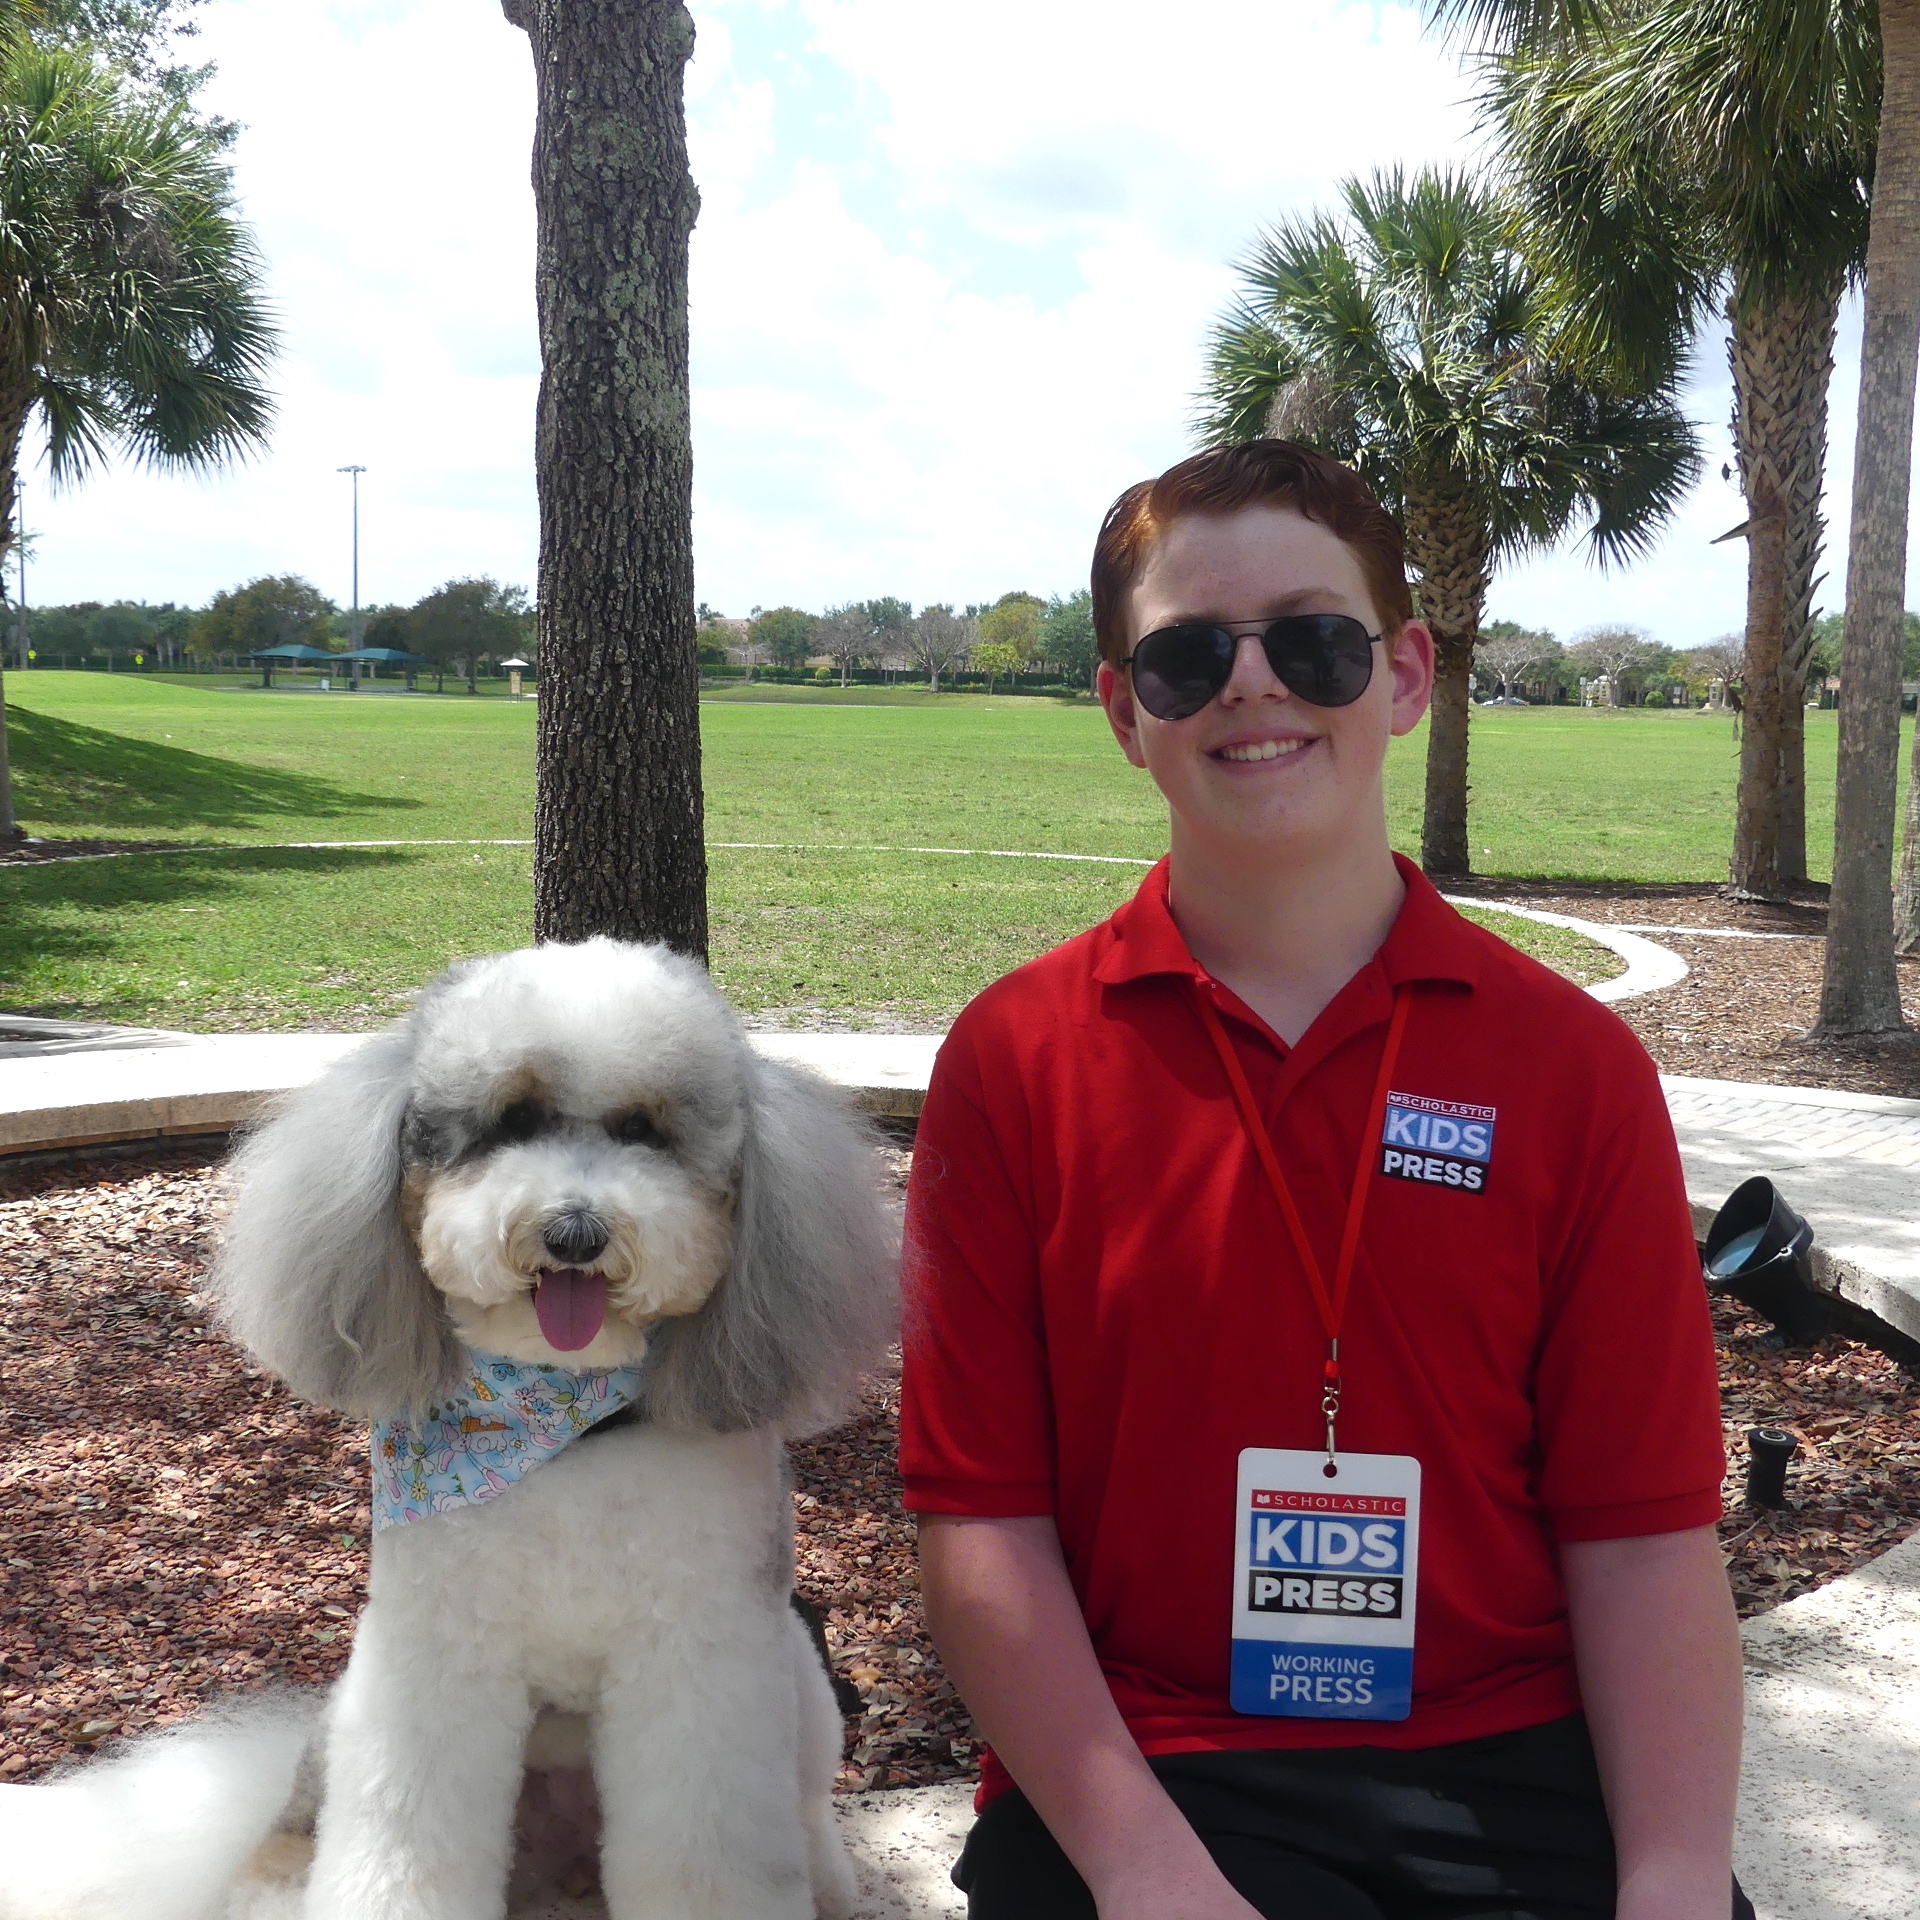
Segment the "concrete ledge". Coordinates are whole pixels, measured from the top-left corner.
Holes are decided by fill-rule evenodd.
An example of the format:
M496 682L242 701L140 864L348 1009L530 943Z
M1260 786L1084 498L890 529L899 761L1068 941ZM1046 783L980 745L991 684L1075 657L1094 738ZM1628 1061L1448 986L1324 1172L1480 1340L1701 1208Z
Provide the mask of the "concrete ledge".
M1920 1912L1920 1569L1920 1537L1906 1541L1856 1573L1746 1623L1742 1633L1746 1670L1746 1746L1736 1850L1736 1866L1763 1920L1884 1920Z
M0 1060L0 1157L177 1136L225 1134L251 1120L272 1097L308 1081L366 1036L322 1035L167 1036L160 1044ZM878 1118L912 1120L919 1113L939 1036L754 1033L749 1040L761 1054L810 1069L849 1091L862 1110Z

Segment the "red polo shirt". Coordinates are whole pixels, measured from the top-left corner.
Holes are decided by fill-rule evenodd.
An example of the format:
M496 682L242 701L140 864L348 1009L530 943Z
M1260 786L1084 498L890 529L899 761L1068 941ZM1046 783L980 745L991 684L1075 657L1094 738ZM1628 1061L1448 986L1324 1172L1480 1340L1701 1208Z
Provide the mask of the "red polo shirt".
M1724 1466L1710 1325L1676 1147L1653 1065L1625 1026L1590 997L1456 914L1405 862L1406 900L1386 941L1291 1049L1193 960L1168 911L1164 862L1111 920L1001 980L964 1010L939 1054L919 1128L908 1200L901 1460L909 1509L976 1516L1053 1515L1102 1671L1142 1751L1451 1743L1545 1722L1580 1705L1555 1542L1659 1534L1714 1522ZM1324 1272L1331 1271L1394 990L1413 995L1385 1127L1411 1177L1374 1173L1342 1336L1341 1449L1417 1456L1423 1489L1413 1713L1403 1722L1242 1717L1227 1702L1237 1457L1242 1447L1314 1448L1325 1341L1307 1283L1193 999L1209 992L1237 1051ZM1462 1107L1488 1131L1459 1151ZM1008 1784L989 1755L983 1798Z

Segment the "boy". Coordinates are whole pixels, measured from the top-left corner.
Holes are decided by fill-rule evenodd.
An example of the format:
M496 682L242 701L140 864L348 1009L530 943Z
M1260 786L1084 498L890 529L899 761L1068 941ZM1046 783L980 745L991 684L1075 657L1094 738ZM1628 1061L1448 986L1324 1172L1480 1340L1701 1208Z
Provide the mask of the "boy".
M1119 746L1168 800L1171 853L1113 919L994 985L963 1013L940 1054L921 1123L909 1196L902 1472L919 1527L924 1601L946 1665L989 1742L975 1825L955 1874L974 1920L1495 1920L1725 1920L1741 1713L1737 1633L1713 1530L1723 1467L1710 1330L1677 1156L1653 1067L1622 1024L1581 993L1459 918L1387 843L1381 775L1388 739L1417 725L1432 691L1432 637L1412 616L1397 529L1350 470L1286 442L1202 454L1121 495L1100 531L1092 574L1101 699Z

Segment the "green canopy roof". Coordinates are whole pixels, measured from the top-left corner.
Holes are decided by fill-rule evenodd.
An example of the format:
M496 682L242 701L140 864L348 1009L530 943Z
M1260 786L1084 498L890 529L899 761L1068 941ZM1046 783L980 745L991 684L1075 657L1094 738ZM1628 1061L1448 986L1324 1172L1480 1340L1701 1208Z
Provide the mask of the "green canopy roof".
M424 657L408 651L384 647L357 649L328 657L336 661L395 665L404 664L432 664Z
M272 660L298 662L330 662L341 657L328 651L297 643L289 643L273 647L254 650L251 657L257 660Z

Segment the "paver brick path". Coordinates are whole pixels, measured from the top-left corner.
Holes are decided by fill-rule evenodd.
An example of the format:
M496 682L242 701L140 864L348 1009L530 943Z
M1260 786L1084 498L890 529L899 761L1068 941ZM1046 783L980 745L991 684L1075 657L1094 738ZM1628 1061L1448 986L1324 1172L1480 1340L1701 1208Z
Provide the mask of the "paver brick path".
M1716 1208L1742 1180L1765 1173L1815 1229L1817 1253L1828 1266L1828 1281L1910 1337L1920 1340L1920 1100L1670 1077L1664 1084L1697 1215Z

